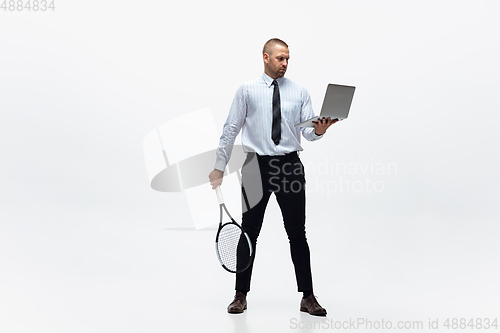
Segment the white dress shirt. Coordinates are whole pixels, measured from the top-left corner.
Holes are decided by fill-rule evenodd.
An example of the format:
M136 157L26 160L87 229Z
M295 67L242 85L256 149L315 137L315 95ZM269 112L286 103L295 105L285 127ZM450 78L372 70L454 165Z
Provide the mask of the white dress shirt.
M309 93L304 87L285 77L277 78L280 93L281 115L281 139L278 145L273 142L272 137L273 105L272 106L274 88L272 84L273 79L264 73L261 77L243 84L238 89L232 103L228 117L224 125L216 155L215 169L224 171L229 160L235 139L242 129L242 136L241 140L244 152L254 152L260 155L279 155L302 150L300 132L309 141L319 140L323 135L315 135L315 128L294 127L294 125L307 120L315 116L312 107Z

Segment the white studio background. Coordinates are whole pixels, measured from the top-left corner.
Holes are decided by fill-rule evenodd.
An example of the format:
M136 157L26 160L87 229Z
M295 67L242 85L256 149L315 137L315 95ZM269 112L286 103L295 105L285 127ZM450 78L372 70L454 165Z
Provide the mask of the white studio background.
M180 115L211 107L220 133L237 86L262 74L262 43L276 36L290 45L291 59L287 76L307 87L317 114L328 82L357 86L349 119L333 126L320 142L304 142L303 160L308 182L308 235L312 252L316 292L331 316L406 319L495 317L500 309L499 262L498 166L499 78L498 1L175 1L97 1L71 2L59 0L54 11L36 12L0 10L0 153L0 328L2 332L152 332L204 330L212 325L220 331L288 331L290 318L298 315L298 302L286 239L275 200L271 200L261 238L252 294L254 308L266 309L266 327L257 311L235 320L224 312L232 297L233 277L218 268L213 249L214 231L182 232L163 229L190 224L187 201L182 194L154 192L148 185L141 140L153 128ZM270 316L278 303L281 315ZM187 135L179 140L196 140L196 135Z

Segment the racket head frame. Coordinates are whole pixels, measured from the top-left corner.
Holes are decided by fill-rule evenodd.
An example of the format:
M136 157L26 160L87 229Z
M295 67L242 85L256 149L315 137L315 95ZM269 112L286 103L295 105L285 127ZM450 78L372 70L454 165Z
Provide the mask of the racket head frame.
M252 244L250 239L248 235L242 227L242 226L237 223L232 217L228 211L223 201L220 205L220 222L216 237L215 244L216 254L220 264L223 268L229 272L234 273L239 273L245 271L249 267L253 260L254 253ZM239 228L241 232L245 237L247 241L250 253L248 263L243 267L237 270L233 270L226 266L221 258L219 251L218 243L220 234L222 229L228 225L233 225ZM223 209L231 220L230 222L222 223L223 219Z

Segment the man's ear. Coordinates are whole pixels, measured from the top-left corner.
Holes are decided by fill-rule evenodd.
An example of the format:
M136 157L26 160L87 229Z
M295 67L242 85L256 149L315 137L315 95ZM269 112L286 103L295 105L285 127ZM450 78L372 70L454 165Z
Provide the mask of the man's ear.
M263 59L266 64L269 63L269 54L265 53L263 55Z

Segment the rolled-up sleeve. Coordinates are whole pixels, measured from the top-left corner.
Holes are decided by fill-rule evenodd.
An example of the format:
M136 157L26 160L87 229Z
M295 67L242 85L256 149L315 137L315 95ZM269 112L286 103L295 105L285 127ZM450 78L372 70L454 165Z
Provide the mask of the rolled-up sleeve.
M312 108L312 103L308 91L304 88L302 91L302 105L300 122L303 122L311 118L316 117ZM315 135L315 127L301 127L301 131L304 138L309 141L314 141L322 138L324 135Z
M216 154L216 162L214 168L219 170L224 171L230 158L234 142L242 127L245 122L247 108L245 86L241 85L238 89L233 100L229 113L229 114L223 127L223 132L220 139Z

